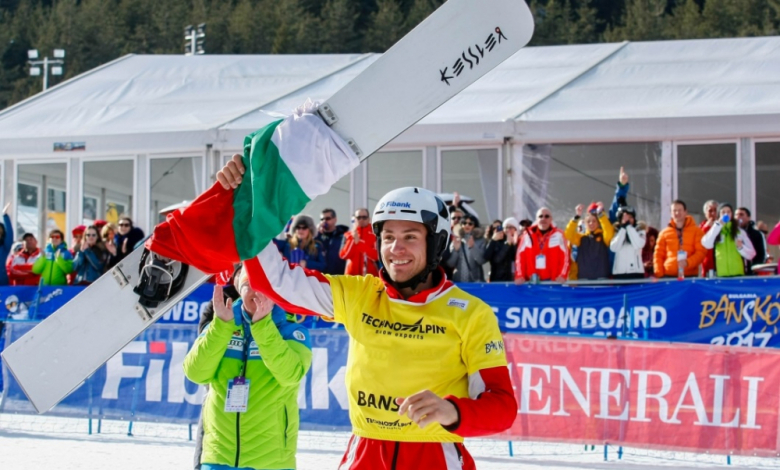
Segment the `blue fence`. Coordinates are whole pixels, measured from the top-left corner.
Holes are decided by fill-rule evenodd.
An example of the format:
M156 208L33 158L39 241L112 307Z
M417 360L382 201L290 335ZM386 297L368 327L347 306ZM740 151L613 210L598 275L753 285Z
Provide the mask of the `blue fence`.
M586 286L475 284L461 285L464 290L486 301L496 313L502 330L508 332L605 336L629 336L654 340L770 347L780 347L777 325L780 321L780 280L776 278L743 278L738 280L709 280L677 281L615 286ZM202 286L100 369L51 413L62 416L169 422L197 422L203 390L183 377L181 363L196 337L196 326L201 310L211 297L211 286ZM347 395L343 384L349 339L344 331L335 329L331 323L305 318L303 322L312 329L313 363L299 394L302 429L349 430ZM0 288L0 297L10 316L3 339L12 342L34 326L37 322L20 318L44 318L79 292L79 288L52 288L38 292L36 288ZM16 383L4 369L5 388L1 412L35 413Z

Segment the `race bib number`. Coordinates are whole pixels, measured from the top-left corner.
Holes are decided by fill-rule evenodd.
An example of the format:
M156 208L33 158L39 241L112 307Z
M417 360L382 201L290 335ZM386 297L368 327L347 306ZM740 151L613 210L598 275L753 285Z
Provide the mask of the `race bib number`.
M247 412L250 381L243 377L238 377L229 381L228 385L224 412Z
M544 255L538 255L536 258L535 266L537 270L545 270L546 268L546 256Z

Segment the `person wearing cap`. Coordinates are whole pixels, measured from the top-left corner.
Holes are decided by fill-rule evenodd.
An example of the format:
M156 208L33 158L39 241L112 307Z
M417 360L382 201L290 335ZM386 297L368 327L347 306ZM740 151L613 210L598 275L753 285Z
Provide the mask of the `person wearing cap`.
M492 225L493 230L485 249L484 257L490 264L489 282L512 282L514 278L514 264L517 248L518 230L519 224L516 218L510 217L502 221L498 221Z
M183 365L186 376L193 382L210 386L202 407L203 435L200 463L202 470L295 469L296 463L297 439L300 421L297 401L300 384L310 367L312 358L310 333L264 295L250 287L247 276L243 273L235 278L240 298L235 301L225 297L221 286L215 285L213 296L214 317L205 327L184 359Z
M509 376L502 338L496 317L491 308L478 298L463 291L447 279L440 265L442 255L449 243L451 231L448 207L432 192L423 188L407 187L391 191L379 200L372 217L372 226L377 239L377 248L383 267L378 276L322 275L285 262L271 242L255 257L245 262L253 287L261 291L289 312L321 316L343 324L351 337L345 378L353 433L339 468L343 470L422 468L435 470L452 468L475 469L474 461L463 444L463 438L489 435L509 429L517 415L517 405ZM236 155L216 176L225 191L238 186L245 168L240 155Z
M446 261L447 266L453 269L452 281L457 282L485 282L482 265L487 261L484 255L486 244L483 231L476 217L468 214L463 217L460 225L456 225L450 246L450 255Z
M40 276L32 272L33 263L40 257L41 253L37 240L32 233L25 233L22 237L22 249L9 258L7 268L10 284L18 286L34 286L39 284Z
M325 269L326 265L324 249L321 243L315 239L316 228L312 217L304 214L299 214L293 220L286 240L279 241L277 245L285 258L291 263L298 264L305 268L321 272Z
M719 217L718 212L719 203L714 200L708 200L703 205L702 211L704 215L704 220L698 225L703 234L707 233L713 226ZM707 249L704 260L702 262L701 267L704 275L706 276L710 271L715 269L715 258L713 249Z
M752 260L756 253L755 249L748 235L739 225L739 220L734 220L733 207L727 203L722 203L717 209L720 216L702 238L701 243L704 248L714 250L715 266L717 277L732 277L745 275L745 260Z
M68 249L63 232L58 229L53 229L49 235L49 242L45 248L43 254L33 263L32 272L41 276L41 281L43 286L62 285L67 285L68 281L67 276L73 272L73 257Z
M86 225L79 225L71 230L72 238L70 246L70 250L71 254L75 256L75 254L81 250L81 244L83 240L83 236L86 229Z
M642 256L646 241L646 227L644 223L636 221L636 212L634 208L626 205L620 207L617 213L618 221L615 225L616 232L610 243L609 247L614 256L612 268L612 274L615 279L639 279L645 277L645 270Z
M575 209L575 216L567 225L565 234L568 241L578 248L577 260L578 268L578 279L584 279L591 280L608 278L612 271L610 263L609 248L614 233L614 229L604 211L603 202L591 203L584 218L585 233L576 230L579 222L583 215L584 206L580 204Z

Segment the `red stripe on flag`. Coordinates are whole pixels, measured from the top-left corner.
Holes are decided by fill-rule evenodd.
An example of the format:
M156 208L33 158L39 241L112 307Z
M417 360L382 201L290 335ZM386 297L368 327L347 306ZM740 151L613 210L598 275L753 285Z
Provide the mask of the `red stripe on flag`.
M185 209L175 211L167 216L167 219L155 228L152 236L146 243L146 247L157 254L183 262L209 274L233 270L233 264L239 261L233 226L234 211L233 206L234 191L224 189L218 182L197 198Z
M250 286L257 291L261 292L272 300L281 308L289 313L293 313L312 316L321 316L320 314L296 305L290 303L274 291L258 259L254 258L244 261L243 267L247 272L249 278ZM329 283L325 277L319 272L303 269L307 276L316 277L320 282Z

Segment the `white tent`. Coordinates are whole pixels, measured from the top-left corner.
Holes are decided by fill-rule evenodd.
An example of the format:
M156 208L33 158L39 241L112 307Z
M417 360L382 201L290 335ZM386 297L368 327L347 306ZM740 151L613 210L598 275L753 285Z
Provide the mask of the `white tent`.
M524 144L639 142L666 142L689 140L780 138L780 37L580 45L525 48L389 144L386 149L496 146L506 159L502 165L521 165ZM352 55L250 56L147 56L129 55L81 75L0 112L0 158L10 162L68 160L71 164L90 159L132 157L136 162L135 197L128 201L137 213L148 212L151 203L144 194L151 170L144 168L143 155L192 153L204 157L202 170L191 170L187 177L206 181L220 160L214 156L240 150L244 136L284 114L308 98L323 101L377 59L377 54ZM73 195L68 202L70 227L82 218L79 170L69 165L68 193ZM487 210L494 218L506 214L521 203L518 195L511 204L502 198ZM4 198L15 201L12 166L5 164ZM433 164L428 164L424 184L439 189ZM523 190L521 181L506 182L518 193ZM175 194L166 199L172 203L192 196ZM353 182L347 190L360 193L361 181ZM665 159L673 150L663 149Z

